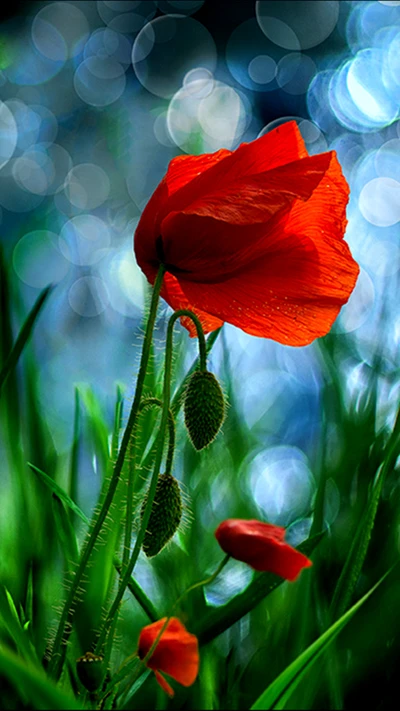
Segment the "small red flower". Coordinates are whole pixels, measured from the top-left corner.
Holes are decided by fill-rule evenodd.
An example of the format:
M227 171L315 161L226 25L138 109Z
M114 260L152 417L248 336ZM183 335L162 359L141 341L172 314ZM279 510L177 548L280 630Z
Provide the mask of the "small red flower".
M270 338L288 345L304 345L329 331L342 306L348 299L355 285L359 270L343 237L347 222L345 213L350 192L334 151L309 157L296 123L291 121L232 152L221 148L217 153L194 156L183 155L173 159L141 216L135 235L134 245L137 261L151 284L154 280L161 262L167 269L161 294L173 309L189 308L198 315L206 332L214 330L226 321L253 335ZM182 322L194 336L195 330L191 320L183 318Z
M246 563L258 571L272 572L290 581L295 580L304 567L309 567L313 564L307 557L284 541L285 529L255 520L229 519L222 522L215 531L215 535L223 551L236 559Z
M189 633L181 622L177 618L171 617L155 649L146 664L148 668L154 670L157 681L166 693L172 697L175 693L160 672L164 672L184 686L189 686L193 684L197 677L199 665L198 641L195 635ZM141 629L140 638L139 636L138 657L143 660L151 648L162 628L167 618L165 617Z

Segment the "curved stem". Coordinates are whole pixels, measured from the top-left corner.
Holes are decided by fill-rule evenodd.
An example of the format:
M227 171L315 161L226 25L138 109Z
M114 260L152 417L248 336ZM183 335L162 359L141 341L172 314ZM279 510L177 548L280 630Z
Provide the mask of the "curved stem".
M156 638L145 656L141 661L142 665L146 666L160 640L160 639L166 628L172 616L174 610L179 603L188 593L197 588L209 584L214 581L230 559L230 555L226 555L212 575L207 578L188 587L179 597L175 602L164 622ZM131 686L139 675L141 667L137 667L136 673L131 681ZM125 666L132 658L137 656L137 652L136 652L124 662L121 668Z
M165 468L165 473L168 474L171 472L172 468L175 446L176 437L175 428L175 422L173 414L171 409L169 409L168 414L168 418L169 440L168 449ZM161 400L157 398L147 398L141 402L140 412L147 407L156 406L162 408L163 404Z
M175 602L169 615L169 619L171 616L173 611L184 597L190 592L195 589L209 584L213 582L217 577L223 569L228 562L231 556L227 554L213 574L207 578L203 580L193 584L186 589Z
M184 316L190 318L193 322L196 328L199 344L199 369L203 371L207 370L206 362L207 356L207 348L203 328L199 319L192 311L186 309L182 309L175 311L169 322L173 319L173 324L177 318Z
M151 647L142 661L143 665L147 663L154 651L158 643L170 620L175 609L182 599L190 592L195 589L209 584L214 581L219 574L228 562L231 556L230 555L226 555L218 567L211 576L188 587L179 597L175 602L162 627Z
M165 268L160 266L154 285L145 336L143 344L141 359L134 398L131 410L107 492L101 508L94 521L82 552L80 562L65 601L51 653L51 660L49 666L49 673L56 678L60 676L64 655L63 650L66 646L72 627L72 623L74 616L74 605L77 593L80 587L91 554L109 510L118 484L131 434L138 414L149 357L158 304Z
M175 322L182 314L192 316L191 312L187 312L182 310L174 313L169 320L167 330L165 358L164 383L162 412L154 468L147 496L147 502L143 514L140 528L130 560L119 586L116 596L105 620L96 645L97 654L102 649L112 622L113 618L117 611L135 566L143 543L149 520L154 499L163 453L165 435L169 414L170 392L170 386L172 366L172 353L173 329ZM202 331L200 322L198 322L201 330Z

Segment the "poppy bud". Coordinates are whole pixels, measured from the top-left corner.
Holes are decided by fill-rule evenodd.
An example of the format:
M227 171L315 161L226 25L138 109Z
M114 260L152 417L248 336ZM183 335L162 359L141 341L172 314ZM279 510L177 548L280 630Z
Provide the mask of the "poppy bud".
M179 485L176 479L170 474L161 474L158 478L154 499L148 524L143 543L143 549L147 556L150 557L157 555L172 537L176 531L180 523L182 515L182 503ZM143 502L141 510L141 517L143 517L147 502L147 495Z
M225 409L224 398L222 390L216 378L211 372L205 371L195 371L191 377L187 389L184 404L184 411L185 423L191 440L196 450L201 450L213 441L219 431L224 419Z
M88 691L93 692L97 690L101 685L104 678L103 657L87 651L83 656L77 659L76 664L76 668L78 676L82 684Z

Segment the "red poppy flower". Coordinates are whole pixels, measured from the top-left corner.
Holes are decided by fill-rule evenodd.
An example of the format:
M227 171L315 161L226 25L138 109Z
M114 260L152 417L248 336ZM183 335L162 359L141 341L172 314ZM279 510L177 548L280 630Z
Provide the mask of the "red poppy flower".
M307 557L284 541L285 529L255 520L229 519L222 522L215 531L215 535L223 551L236 559L246 563L258 571L272 572L288 580L292 581L296 579L303 568L311 566L312 562Z
M174 691L160 672L164 672L184 686L189 686L193 684L197 677L199 665L198 641L195 635L189 633L181 622L176 618L172 617L169 622L150 658L146 663L147 667L155 671L156 679L165 692L173 697ZM151 648L162 628L167 618L165 617L141 629L139 638L138 657L143 660Z
M341 307L348 299L355 285L359 269L343 239L349 190L334 151L309 157L296 123L291 121L232 152L221 148L217 153L194 156L182 155L172 160L164 177L145 208L136 230L134 245L137 262L152 284L161 262L167 269L161 294L173 309L189 308L198 315L206 332L214 330L226 321L253 335L267 337L288 345L304 345L328 332ZM196 335L190 319L181 319L191 334Z

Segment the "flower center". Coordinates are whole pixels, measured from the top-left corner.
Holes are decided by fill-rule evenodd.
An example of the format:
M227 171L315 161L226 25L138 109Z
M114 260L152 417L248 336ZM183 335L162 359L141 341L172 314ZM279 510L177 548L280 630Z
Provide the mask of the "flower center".
M178 267L172 264L167 263L165 259L163 240L161 234L156 240L156 252L160 263L164 265L165 269L172 274L185 273L190 273L189 271Z

